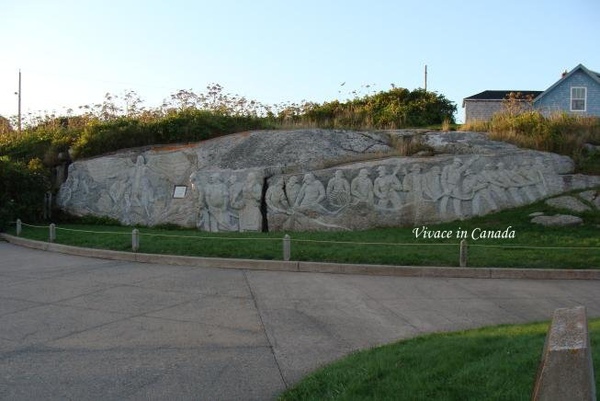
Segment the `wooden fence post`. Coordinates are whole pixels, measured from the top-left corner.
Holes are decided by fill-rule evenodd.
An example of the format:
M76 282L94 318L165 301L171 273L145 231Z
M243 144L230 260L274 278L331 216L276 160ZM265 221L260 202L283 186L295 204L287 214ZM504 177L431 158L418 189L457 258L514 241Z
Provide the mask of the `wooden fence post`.
M460 267L467 267L468 255L468 245L466 240L462 239L460 243L460 250L459 261Z
M291 242L290 235L286 234L283 239L283 260L285 261L289 261L291 256Z
M132 232L132 250L133 252L137 252L139 249L139 230L137 229L133 229Z
M51 223L49 226L49 242L55 242L56 238L56 227L54 223Z

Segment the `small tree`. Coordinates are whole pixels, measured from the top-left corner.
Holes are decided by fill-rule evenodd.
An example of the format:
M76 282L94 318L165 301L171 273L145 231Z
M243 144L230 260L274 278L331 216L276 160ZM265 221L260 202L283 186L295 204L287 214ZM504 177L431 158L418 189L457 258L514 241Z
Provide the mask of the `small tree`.
M30 168L21 163L11 161L6 157L0 157L0 182L3 184L0 187L0 231L4 231L10 224L18 218L28 221L38 221L43 211L43 203L44 195L48 188L48 180L40 161L34 162L30 162Z

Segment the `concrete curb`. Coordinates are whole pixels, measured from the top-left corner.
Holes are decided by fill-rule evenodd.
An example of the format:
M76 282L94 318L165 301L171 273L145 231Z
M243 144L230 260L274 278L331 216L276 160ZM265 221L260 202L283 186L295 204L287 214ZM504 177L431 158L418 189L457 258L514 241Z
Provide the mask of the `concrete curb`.
M184 266L229 269L283 271L384 276L459 278L500 279L578 280L600 280L600 270L533 269L489 268L428 267L408 266L378 265L365 265L318 262L242 259L198 257L139 253L127 252L78 247L26 239L4 233L0 233L1 238L12 244L30 248L73 255L116 260Z

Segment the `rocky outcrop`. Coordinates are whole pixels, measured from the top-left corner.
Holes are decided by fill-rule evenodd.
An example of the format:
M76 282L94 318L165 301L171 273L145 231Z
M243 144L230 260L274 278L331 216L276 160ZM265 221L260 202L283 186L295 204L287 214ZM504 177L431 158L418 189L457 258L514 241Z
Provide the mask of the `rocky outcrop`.
M583 219L577 216L560 214L558 215L549 216L543 215L535 217L531 220L532 223L539 224L545 226L560 226L558 227L566 226L570 226L583 224Z
M588 190L547 199L544 203L553 208L566 210L572 213L579 214L590 211L596 209L600 209L600 192L597 190ZM582 217L569 214L560 214L551 216L547 216L542 212L536 212L529 215L529 217L533 217L532 223L540 224L546 226L566 226L583 224L584 220Z
M591 210L591 207L585 204L576 198L572 196L559 196L561 197L552 198L545 201L546 204L555 208L561 209L565 209L574 212L582 212Z
M59 191L58 202L63 209L77 215L90 214L115 218L126 224L152 225L170 223L212 231L309 230L354 230L382 226L404 226L467 218L525 204L573 189L585 189L600 185L600 177L573 175L573 163L569 158L550 153L520 149L513 145L488 140L485 134L466 132L444 133L412 130L365 132L314 130L246 132L194 144L138 149L76 162L70 166L68 178Z

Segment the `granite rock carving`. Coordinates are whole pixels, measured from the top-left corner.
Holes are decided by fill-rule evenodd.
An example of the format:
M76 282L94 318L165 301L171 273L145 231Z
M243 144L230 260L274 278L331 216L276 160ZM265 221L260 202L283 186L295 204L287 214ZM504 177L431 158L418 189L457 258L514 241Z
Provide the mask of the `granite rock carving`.
M490 141L482 134L391 131L370 133L343 131L306 130L298 131L244 133L191 145L123 152L119 154L74 162L69 168L68 178L61 187L57 201L61 208L76 215L90 214L115 218L126 224L155 225L169 223L211 231L354 230L385 226L412 226L420 224L463 219L529 203L573 189L586 189L600 185L600 177L570 174L574 165L569 158L549 153L520 149L512 145ZM397 156L392 145L394 136L417 138L437 155L424 157ZM246 156L239 156L239 150L248 144ZM261 140L272 145L269 150Z

